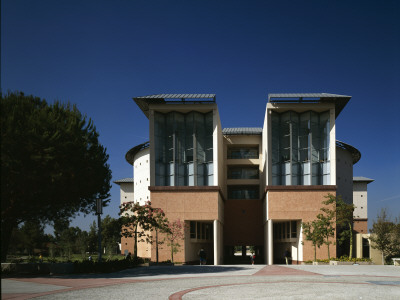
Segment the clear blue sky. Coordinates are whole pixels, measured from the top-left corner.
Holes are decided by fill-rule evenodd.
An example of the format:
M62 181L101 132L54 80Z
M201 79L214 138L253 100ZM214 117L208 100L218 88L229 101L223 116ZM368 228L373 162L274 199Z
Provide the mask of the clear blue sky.
M293 92L322 92L351 95L352 99L337 120L337 139L353 145L361 151L363 157L354 167L354 175L376 179L369 186L369 226L382 206L388 208L393 217L400 215L400 117L400 1L214 1L72 1L33 1L3 0L1 4L1 87L3 92L19 90L45 99L76 103L81 111L93 119L100 134L101 143L107 147L114 180L132 176L131 166L124 160L124 155L131 147L148 140L148 122L131 97L160 93L216 93L223 127L262 127L268 93ZM114 184L111 190L111 202L105 213L117 218L119 199L119 187ZM72 224L87 229L94 217L75 219Z

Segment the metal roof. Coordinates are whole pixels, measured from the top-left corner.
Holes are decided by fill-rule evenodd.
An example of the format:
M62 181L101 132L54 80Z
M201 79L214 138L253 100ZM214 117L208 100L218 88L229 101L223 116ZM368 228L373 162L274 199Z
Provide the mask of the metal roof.
M361 158L361 154L359 150L352 146L346 143L336 140L336 146L348 151L351 153L353 161L353 164L356 164Z
M134 156L139 152L144 149L148 148L149 146L149 141L146 142L141 144L140 144L132 148L126 153L125 158L128 163L132 165L133 165L134 161Z
M258 127L241 127L237 128L225 128L222 130L222 134L225 135L261 135L263 129Z
M360 176L358 177L353 177L353 183L354 181L359 182L365 182L369 183L374 181L374 179L372 179Z
M156 94L152 95L135 97L133 99L146 116L149 117L149 105L152 104L191 104L195 103L198 104L211 103L215 103L216 99L216 94Z
M120 179L113 182L119 185L122 183L133 183L134 181L134 179L132 178L122 178L124 179Z
M351 98L351 96L334 94L324 93L274 93L268 95L268 101L271 103L331 103L335 103L335 112L337 117Z
M153 95L135 97L134 99L182 99L212 99L215 101L216 94L155 94Z

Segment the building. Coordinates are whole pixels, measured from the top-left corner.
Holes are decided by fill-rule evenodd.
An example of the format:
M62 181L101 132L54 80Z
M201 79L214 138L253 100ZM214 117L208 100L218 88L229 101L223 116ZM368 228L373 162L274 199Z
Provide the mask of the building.
M217 265L236 260L235 252L239 246L246 255L246 247L252 246L260 262L271 264L283 262L283 252L289 248L294 263L313 259L313 246L303 238L301 223L315 219L327 194L341 195L346 202L353 203L353 166L361 157L360 151L348 144L336 140L336 119L350 100L350 96L321 93L304 94L269 94L266 109L263 128L222 128L215 94L162 94L134 98L135 102L149 120L149 141L134 147L126 153L126 160L133 166L134 178L134 201L144 204L147 200L151 200L153 206L162 208L171 221L179 219L187 224L187 230L179 252L175 257L179 262L192 262L198 260L197 251L203 247L208 254L208 260ZM360 216L360 227L364 228L366 204L354 213ZM159 251L160 260L170 259L169 249ZM318 258L327 257L327 249L324 245L318 251ZM122 252L131 247L128 241L122 240ZM156 255L152 249L148 249L147 253L154 260ZM331 256L336 256L336 247L331 247Z

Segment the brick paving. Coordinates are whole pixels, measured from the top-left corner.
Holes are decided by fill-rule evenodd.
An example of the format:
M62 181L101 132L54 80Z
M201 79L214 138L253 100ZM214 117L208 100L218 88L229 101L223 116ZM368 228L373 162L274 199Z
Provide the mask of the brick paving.
M60 276L51 276L31 278L3 278L1 299L29 299L37 297L41 299L105 299L109 298L118 299L169 299L173 300L182 299L246 299L259 298L267 293L269 298L276 299L288 294L300 299L319 298L320 293L338 299L343 299L347 296L362 295L379 297L384 294L386 299L400 299L400 269L392 266L281 266L260 266L236 265L238 266L187 266L165 267L149 267L137 268L109 274L95 274ZM343 293L338 293L338 286Z

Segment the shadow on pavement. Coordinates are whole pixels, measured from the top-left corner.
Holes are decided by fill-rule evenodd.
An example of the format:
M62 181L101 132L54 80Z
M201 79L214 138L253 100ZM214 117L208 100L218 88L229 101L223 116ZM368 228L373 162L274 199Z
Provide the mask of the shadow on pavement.
M105 273L97 274L99 273L87 274L74 274L55 276L44 276L46 277L55 278L76 279L80 278L84 279L91 278L109 278L111 279L139 277L150 276L175 275L189 275L210 274L208 273L216 274L221 273L221 275L226 272L245 271L250 269L254 270L253 268L242 266L203 266L185 265L183 266L160 266L138 267L133 268L120 271L113 273Z

